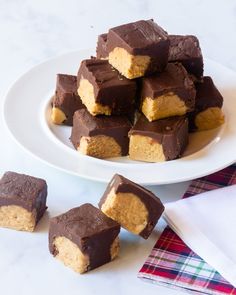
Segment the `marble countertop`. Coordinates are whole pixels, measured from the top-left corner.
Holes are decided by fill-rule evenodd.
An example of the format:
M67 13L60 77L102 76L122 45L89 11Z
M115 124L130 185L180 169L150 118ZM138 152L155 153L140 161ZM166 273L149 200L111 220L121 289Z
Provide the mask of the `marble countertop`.
M104 189L105 185L65 174L46 165L25 152L13 141L3 124L2 111L4 95L12 83L24 72L36 64L54 56L73 50L95 47L97 35L107 31L109 27L139 19L153 18L170 33L189 34L194 34L199 37L204 56L211 58L236 71L236 1L202 0L168 0L164 1L154 0L119 0L86 1L68 0L13 0L9 1L0 0L0 66L1 70L0 89L0 106L1 110L0 123L1 138L0 151L0 174L7 170L12 170L26 173L47 179L49 190L48 200L49 212L44 218L34 234L17 232L4 229L0 229L0 265L1 291L3 295L20 294L46 294L51 293L59 295L69 294L127 294L132 293L157 294L179 294L179 292L140 281L136 276L165 224L162 220L156 230L148 241L144 241L140 238L131 236L123 231L121 236L122 246L120 257L115 261L85 275L79 276L63 266L50 256L47 247L47 238L48 220L50 216L54 216L82 203L89 202L96 204ZM188 184L187 182L176 184L151 187L151 190L158 194L164 202L176 199L182 195Z

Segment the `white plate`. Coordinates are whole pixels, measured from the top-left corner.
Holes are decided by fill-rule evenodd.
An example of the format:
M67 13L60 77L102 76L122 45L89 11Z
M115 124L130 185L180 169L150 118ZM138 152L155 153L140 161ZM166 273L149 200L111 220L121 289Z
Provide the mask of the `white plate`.
M236 73L209 59L205 60L205 74L211 75L224 97L224 112L226 116L226 123L218 129L205 132L196 133L190 136L190 143L183 158L161 163L147 163L130 161L126 157L107 160L102 160L82 155L73 149L68 139L70 135L70 127L52 125L49 119L50 109L50 98L53 94L55 85L55 78L57 73L65 73L76 74L81 60L90 56L92 52L87 50L70 53L47 61L33 68L17 80L6 95L4 107L4 116L7 127L17 142L32 154L50 165L66 172L97 181L108 182L114 173L119 173L141 184L163 184L179 182L196 178L212 173L225 167L236 161Z

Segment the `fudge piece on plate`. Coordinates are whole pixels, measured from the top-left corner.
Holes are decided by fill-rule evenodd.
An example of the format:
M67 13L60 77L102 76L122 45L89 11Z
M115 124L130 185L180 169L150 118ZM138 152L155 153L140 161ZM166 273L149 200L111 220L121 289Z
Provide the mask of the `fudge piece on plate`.
M107 60L98 60L94 58L82 61L78 73L77 81L78 85L78 93L80 96L82 101L85 105L90 113L93 115L105 114L106 115L119 115L128 114L133 106L135 101L136 91L136 82L129 80L122 76L109 64Z
M56 124L63 124L71 126L73 121L73 115L75 111L84 107L80 98L77 93L77 77L75 76L63 74L57 74L56 90L53 98L51 116L52 122Z
M195 110L189 114L189 126L191 131L198 130L198 131L212 129L217 127L224 123L224 115L222 111L223 100L222 96L216 87L211 77L205 76L202 83L196 83L196 101Z
M5 227L17 230L28 231L33 232L37 223L43 215L46 209L47 187L45 180L26 175L13 172L6 172L3 176L0 181L0 227Z
M167 33L152 20L142 20L135 22L112 28L109 30L107 40L107 49L109 53L109 63L121 73L121 74L130 79L141 77L156 72L161 72L167 64L168 60L169 46L170 42Z
M169 62L181 62L189 74L191 74L197 78L197 79L201 79L203 75L204 66L203 62L203 58L199 42L196 36L189 35L185 36L179 35L169 35L170 45L169 58Z
M131 159L149 162L158 162L176 159L176 158L180 157L188 143L188 119L184 116L180 116L172 117L150 122L142 115L138 120L129 133L130 138L129 151L129 155Z
M107 42L107 33L105 33L98 36L96 51L96 57L99 59L108 59Z
M116 174L109 183L105 192L99 203L99 206L104 214L118 222L124 228L133 233L141 236L146 239L148 238L164 210L164 207L158 197L148 190L124 177L120 175Z
M93 157L102 158L108 158L115 157L124 156L128 154L128 150L129 142L128 133L132 126L127 116L99 116L93 117L87 110L83 109L75 112L74 117L72 130L71 137L71 141L76 149L82 153Z
M83 273L100 266L114 259L118 255L119 249L119 240L118 236L120 229L120 225L108 217L99 210L90 204L85 204L81 206L74 208L63 214L51 219L49 230L49 249L51 254L78 273Z
M155 120L172 116L178 116L186 114L186 113L194 110L196 90L193 81L189 77L187 72L183 66L179 63L169 63L166 68L162 73L158 73L152 76L143 78L142 80L141 101L141 109L143 113L150 122Z

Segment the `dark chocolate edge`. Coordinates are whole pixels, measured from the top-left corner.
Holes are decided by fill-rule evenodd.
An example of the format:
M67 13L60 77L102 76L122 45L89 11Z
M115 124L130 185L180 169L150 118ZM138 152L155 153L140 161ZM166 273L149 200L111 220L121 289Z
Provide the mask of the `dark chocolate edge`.
M91 270L111 261L110 248L115 239L118 237L120 230L120 226L119 224L115 225L108 231L112 233L112 242L108 245L105 246L109 246L109 254L107 251L107 258L103 261L96 262L96 257L91 256L88 250L89 250L90 246L87 243L87 239L78 237L78 239L74 238L72 234L71 236L66 230L61 230L56 221L58 217L68 212L68 211L52 218L51 219L49 225L49 242L48 244L50 253L54 256L58 254L53 243L55 238L60 236L64 237L68 239L77 245L77 246L83 254L84 255L88 256L89 260L89 264L86 271L87 271ZM106 235L106 232L97 234L99 236L105 233ZM105 216L108 218L110 217ZM54 231L55 228L55 233Z
M112 178L107 187L101 199L100 200L98 205L100 209L105 201L106 201L108 195L112 188L116 189L115 190L115 193L129 193L132 191L128 189L121 189L119 188L119 184L123 185L124 184L119 181L122 180L129 183L127 184L129 185L135 185L130 187L135 188L135 191L133 192L141 201L146 206L148 213L148 223L146 226L139 234L141 236L145 239L147 239L151 233L161 216L164 210L164 206L159 198L154 194L150 191L145 188L118 174L115 174ZM152 204L155 202L155 204L159 203L161 207L157 208L161 211L158 217L152 217L151 213L155 214ZM150 206L146 199L146 196L142 198L142 195L140 198L140 192L143 192L143 194L148 194L148 196L151 197L151 201L152 199ZM112 184L112 187L109 186ZM111 183L114 182L113 184Z

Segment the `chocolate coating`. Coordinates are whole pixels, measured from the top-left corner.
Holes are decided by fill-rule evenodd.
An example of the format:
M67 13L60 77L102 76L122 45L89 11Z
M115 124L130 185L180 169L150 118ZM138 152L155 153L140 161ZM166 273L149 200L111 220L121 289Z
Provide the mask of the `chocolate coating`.
M108 58L107 43L107 33L103 34L102 34L98 36L96 51L96 57L99 59L106 59Z
M145 55L155 57L156 53L156 44L169 43L167 33L159 26L152 20L142 20L135 22L126 24L115 27L110 29L108 35L108 41L107 45L109 53L112 50L117 47L121 47L127 50L130 54L135 55Z
M136 82L128 79L120 75L118 71L113 68L108 62L107 60L98 60L94 59L85 60L81 62L80 68L78 72L78 88L79 86L80 80L82 77L87 80L93 85L94 89L95 101L100 104L105 106L109 106L111 110L113 115L119 115L128 114L130 111L130 109L134 104L136 92Z
M217 88L216 87L211 77L207 76L204 76L201 83L196 83L196 97L195 110L189 114L189 126L191 131L195 130L196 128L194 121L197 114L211 107L215 107L222 108L223 102L223 98L221 94Z
M55 95L53 99L53 106L54 106L60 109L65 114L67 119L63 122L66 125L70 125L71 127L73 120L73 115L75 111L84 107L80 98L77 93L77 77L75 76L63 74L57 74L57 78Z
M49 250L55 257L57 254L56 250L53 244L54 239L59 236L63 236L75 243L80 248L81 252L89 257L89 263L88 270L95 268L111 261L110 249L113 242L118 235L120 230L119 224L108 217L99 210L90 204L83 204L82 206L74 208L63 214L51 219L49 231Z
M185 36L179 35L169 35L170 44L169 57L169 62L181 62L188 72L188 73L192 74L200 80L203 75L204 66L203 62L203 58L199 42L196 36L189 35Z
M168 38L167 32L166 32L152 20L141 20L139 21L115 27L110 29L108 33L107 42L107 49L110 53L114 48L119 47L123 48L132 55L143 55L151 57L151 61L150 66L147 71L147 74L157 71L162 71L165 67L167 63L168 59L169 46L170 42Z
M195 87L193 81L189 78L188 74L183 66L179 63L169 63L166 68L162 73L156 73L155 75L143 78L142 83L141 97L143 99L147 97L154 99L162 95L169 94L167 93L172 92L177 95L184 101L186 106L188 107L188 111L194 110L196 92Z
M158 121L149 122L144 115L141 115L136 123L130 131L128 136L134 135L138 135L151 137L153 140L162 145L163 150L166 160L172 160L178 158L182 153L187 145L188 141L188 119L184 116L173 117L157 120Z
M137 196L142 202L145 206L148 212L148 217L147 224L140 234L143 238L147 239L151 233L157 222L161 216L164 210L164 207L159 198L150 191L139 185L120 175L115 174L108 185L99 203L99 208L101 208L107 197L112 188L117 193L131 193Z
M127 117L123 116L99 116L93 117L87 110L83 109L75 112L74 117L72 130L71 137L71 141L76 149L79 146L81 137L85 136L86 137L90 137L98 135L103 135L108 136L114 138L121 148L122 155L128 155L128 148L129 142L128 133L132 126Z
M42 217L46 209L47 187L46 181L42 179L30 176L9 171L4 174L0 181L0 206L4 206L15 205L25 208L27 211L32 212L35 208L37 214L36 218L36 222Z

